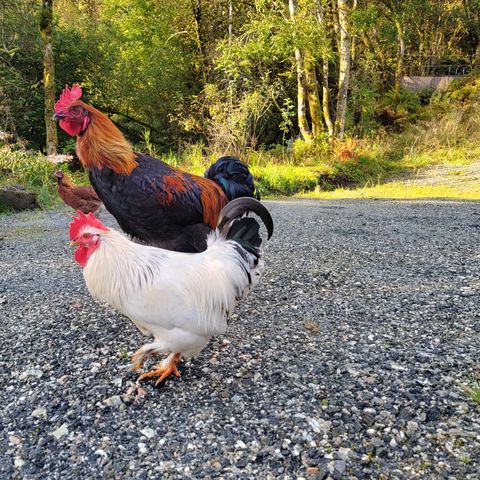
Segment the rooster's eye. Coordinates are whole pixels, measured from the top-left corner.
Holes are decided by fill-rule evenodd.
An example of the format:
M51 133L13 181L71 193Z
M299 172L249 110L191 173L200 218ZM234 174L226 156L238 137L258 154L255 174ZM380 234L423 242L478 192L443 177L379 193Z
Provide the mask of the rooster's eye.
M80 109L80 107L78 106L74 106L73 108L72 106L72 110L74 113L78 113Z

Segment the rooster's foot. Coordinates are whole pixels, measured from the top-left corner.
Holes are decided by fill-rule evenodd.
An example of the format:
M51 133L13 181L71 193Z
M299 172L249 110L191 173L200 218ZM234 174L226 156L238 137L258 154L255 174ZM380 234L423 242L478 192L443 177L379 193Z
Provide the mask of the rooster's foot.
M155 354L152 350L146 350L142 347L135 352L132 357L133 370L136 371L140 370L143 366L144 362L149 358L150 358L156 355Z
M176 365L180 358L180 353L174 353L176 354L171 354L164 360L159 364L154 366L154 370L140 375L137 380L137 383L141 381L146 378L155 377L159 377L156 382L156 386L172 374L180 378L180 373Z

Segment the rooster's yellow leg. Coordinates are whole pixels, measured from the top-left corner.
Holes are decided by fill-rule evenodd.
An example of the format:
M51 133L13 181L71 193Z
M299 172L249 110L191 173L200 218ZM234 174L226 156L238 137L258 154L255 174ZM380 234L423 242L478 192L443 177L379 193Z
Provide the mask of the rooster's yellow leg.
M137 383L141 381L146 378L155 377L159 377L156 382L156 386L172 374L179 378L180 374L178 370L176 365L180 358L180 353L174 353L176 354L171 354L164 360L159 364L154 366L154 370L143 374L138 377Z

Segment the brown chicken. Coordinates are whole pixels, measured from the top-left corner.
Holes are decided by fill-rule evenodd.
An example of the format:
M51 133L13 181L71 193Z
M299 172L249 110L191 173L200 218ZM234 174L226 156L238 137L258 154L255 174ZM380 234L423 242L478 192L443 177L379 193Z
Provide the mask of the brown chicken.
M115 218L124 232L147 244L171 250L194 253L207 249L207 235L216 228L220 211L231 200L241 197L255 197L256 191L253 178L247 166L234 156L220 157L207 171L204 178L174 168L163 161L144 154L135 152L115 124L103 113L92 106L81 101L82 89L76 84L70 88L66 86L55 105L55 118L66 133L77 138L76 151L82 164L86 169L93 187L107 209Z
M66 204L76 210L79 210L83 213L87 214L91 212L94 213L102 206L102 202L97 195L92 187L88 186L80 186L74 185L69 177L59 170L54 175L57 180L59 195Z

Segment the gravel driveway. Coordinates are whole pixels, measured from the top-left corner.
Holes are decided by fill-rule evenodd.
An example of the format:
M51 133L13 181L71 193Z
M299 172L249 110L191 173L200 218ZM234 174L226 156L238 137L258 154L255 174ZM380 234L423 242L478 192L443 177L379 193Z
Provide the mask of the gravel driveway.
M464 386L480 375L480 230L480 203L454 202L330 201L269 202L277 229L268 248L266 274L257 289L237 310L224 337L214 339L198 358L182 366L183 376L155 389L153 382L144 382L145 393L131 390L135 379L128 356L146 340L131 322L89 298L80 269L73 261L67 238L68 209L0 217L0 462L0 478L57 479L139 478L344 479L480 479L480 407L464 394Z

